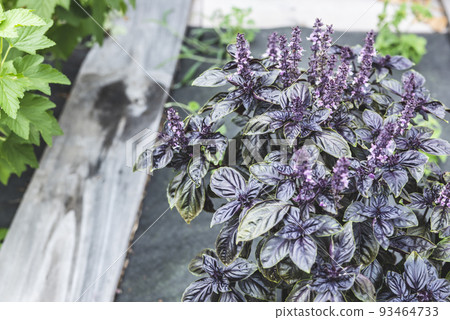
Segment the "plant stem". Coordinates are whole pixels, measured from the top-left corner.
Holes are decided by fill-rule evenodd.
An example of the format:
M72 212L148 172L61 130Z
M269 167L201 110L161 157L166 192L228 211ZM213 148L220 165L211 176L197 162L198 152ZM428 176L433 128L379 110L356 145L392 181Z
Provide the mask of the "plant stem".
M8 55L12 47L10 44L9 46L5 54L5 55L2 60L0 65L0 69L2 69L4 62L5 62Z

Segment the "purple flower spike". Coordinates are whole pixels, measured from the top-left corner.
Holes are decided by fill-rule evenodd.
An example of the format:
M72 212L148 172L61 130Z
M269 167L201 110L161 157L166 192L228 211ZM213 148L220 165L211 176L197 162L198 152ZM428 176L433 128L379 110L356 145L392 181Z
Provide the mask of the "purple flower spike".
M300 75L298 68L299 62L301 61L304 49L301 47L300 43L302 42L301 37L301 30L298 26L294 28L293 27L291 40L289 46L291 51L290 60L290 67L291 75L294 81L297 80Z
M343 157L343 158L338 159L333 169L333 175L332 179L331 184L333 190L336 194L347 188L349 183L348 176L349 172L349 168L350 162L347 158Z
M277 62L278 54L279 54L278 41L278 36L277 32L273 32L269 37L268 39L268 43L267 48L266 55L269 59L270 62L275 63Z
M174 148L184 148L187 144L187 139L185 135L183 122L180 118L178 113L172 108L168 108L166 113L167 115L166 127L167 129L166 133L168 136L170 145Z
M439 196L436 200L436 204L443 207L447 207L450 208L450 183L448 183L442 190L439 195Z
M365 40L365 44L361 52L359 57L360 61L360 68L359 72L354 80L354 88L352 92L352 96L359 100L363 100L366 95L368 94L370 89L368 90L370 74L371 76L373 58L376 54L374 46L374 34L373 30L368 32Z
M284 87L285 88L289 87L291 83L290 73L289 48L287 44L287 41L286 36L282 35L279 38L279 49L278 66L280 70L280 78L282 83Z
M411 73L409 77L403 82L404 88L404 93L402 99L403 104L404 102L404 107L399 118L398 123L397 133L402 135L407 128L411 120L415 117L416 113L415 111L418 105L418 103L415 97L415 78L414 73Z
M252 58L248 41L245 38L243 34L238 33L237 36L236 48L237 52L236 54L237 70L237 74L238 74L248 81L251 80L252 74L250 67L250 60Z

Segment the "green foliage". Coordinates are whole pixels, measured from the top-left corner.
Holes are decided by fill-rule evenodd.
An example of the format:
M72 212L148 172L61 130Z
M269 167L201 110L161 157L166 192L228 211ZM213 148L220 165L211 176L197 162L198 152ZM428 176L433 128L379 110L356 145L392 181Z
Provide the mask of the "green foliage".
M406 19L408 15L408 11L412 13L416 19L420 21L432 17L430 10L425 6L418 3L414 3L408 6L406 3L401 4L399 7L391 17L388 16L387 11L389 0L385 0L383 11L378 17L379 20L378 25L379 30L375 45L377 51L384 55L403 55L416 63L420 62L421 58L426 54L426 46L427 42L425 38L414 34L404 34L400 32L399 27L400 23Z
M127 9L127 1L123 0L19 0L13 1L9 0L4 3L6 8L14 8L18 7L32 9L34 14L39 16L45 20L53 20L54 24L47 33L48 38L57 43L59 46L53 46L45 52L50 53L53 58L60 59L67 59L78 44L85 38L90 37L91 41L102 44L105 35L103 28L110 12L114 10L125 13ZM48 30L43 28L35 33L44 33ZM136 0L131 0L130 3L134 6ZM41 48L35 46L36 50Z
M8 229L6 228L0 228L0 249L5 238L8 231Z
M4 11L0 5L0 145L0 182L6 185L12 173L20 176L27 166L37 167L38 163L34 153L33 145L39 145L41 136L47 145L51 145L53 136L61 135L62 131L53 115L51 109L56 107L45 95L51 95L50 83L67 84L71 82L61 73L49 65L43 63L44 59L41 55L36 54L36 51L48 48L55 44L44 34L53 24L52 20L41 18L27 9L15 9ZM38 95L40 91L43 95Z

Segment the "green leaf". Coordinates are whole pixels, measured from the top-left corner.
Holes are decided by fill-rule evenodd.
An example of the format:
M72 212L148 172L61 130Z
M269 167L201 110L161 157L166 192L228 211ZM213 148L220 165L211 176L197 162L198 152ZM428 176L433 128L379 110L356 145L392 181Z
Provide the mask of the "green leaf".
M205 190L202 186L197 188L194 182L186 175L184 181L180 185L176 193L176 203L175 205L182 218L189 224L194 218L198 216L202 210L205 202Z
M375 295L376 291L374 286L370 280L365 276L361 274L359 274L355 279L354 286L353 284L352 290L356 297L360 300L364 302L375 302Z
M25 118L31 124L32 128L38 131L47 145L52 146L52 140L53 136L58 136L64 134L52 112L47 110L54 108L56 106L49 99L43 96L32 94L26 94L25 97L21 101L21 107L19 111L18 118L21 117Z
M447 237L442 240L438 243L436 247L433 251L431 256L433 259L440 260L446 262L450 262L450 237Z
M19 103L19 99L23 98L25 90L29 83L27 79L20 74L15 74L11 72L13 69L11 61L7 62L3 68L0 72L0 106L7 115L12 118L16 119L18 111L20 107Z
M0 146L0 155L7 163L10 167L12 172L20 176L22 172L26 170L26 166L28 165L34 168L38 168L38 162L36 158L34 153L33 146L29 144L25 141L14 135L10 135Z
M7 228L0 228L0 249L1 247L3 242L7 234L8 230ZM0 6L1 8L1 4Z
M273 200L263 201L258 203L249 210L243 218L238 228L237 241L247 241L252 240L270 230L274 226L280 222L288 211L290 207L290 205L284 202Z
M29 138L30 132L30 121L24 117L24 115L20 113L20 109L15 119L11 118L2 111L1 119L0 120L0 124L2 123L6 125L16 134L20 137L26 140L30 139Z
M16 27L23 26L42 26L46 25L45 21L38 16L34 14L29 10L25 9L12 9L4 12L4 20L0 24L0 37L13 38L18 36Z
M34 9L34 13L38 15L43 18L47 19L52 17L52 16L55 11L55 7L58 5L63 7L68 10L70 6L70 0L18 0L17 5L19 7L26 7L29 9Z
M333 131L323 131L319 132L312 137L313 140L316 145L325 152L337 158L346 157L350 157L351 153L350 149L345 139L343 138L337 133Z
M60 72L49 65L42 64L44 57L37 55L27 55L27 56L14 59L14 65L18 73L21 73L28 79L29 83L27 86L27 90L37 90L41 91L45 94L50 95L51 93L49 83L55 83L69 85L70 83L69 79L64 75Z
M53 24L53 20L49 20L47 24L43 26L26 26L17 28L17 32L18 36L13 38L7 38L7 40L11 46L17 49L33 55L36 54L36 51L50 47L55 45L55 43L44 35L47 31Z

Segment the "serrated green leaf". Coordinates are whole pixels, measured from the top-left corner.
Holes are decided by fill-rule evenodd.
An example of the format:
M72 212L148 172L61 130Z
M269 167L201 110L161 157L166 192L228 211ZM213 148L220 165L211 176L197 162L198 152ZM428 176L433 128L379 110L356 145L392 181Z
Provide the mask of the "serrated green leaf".
M17 5L19 7L25 7L29 9L34 9L34 13L38 15L43 18L51 18L55 10L55 8L58 4L68 10L70 6L70 0L18 0Z
M29 138L30 128L30 124L29 120L24 117L20 112L20 109L15 119L11 118L2 111L1 113L3 113L1 117L0 123L2 123L8 126L11 130L12 131L20 137L26 140L30 139Z
M60 72L49 65L45 64L41 64L43 61L43 57L38 55L27 55L27 56L14 59L14 65L18 73L22 73L24 77L26 77L29 83L26 88L29 90L38 90L50 96L51 92L49 84L52 83L64 84L69 85L70 81L67 77Z
M38 167L38 162L34 153L33 146L26 141L13 134L11 134L0 146L0 155L8 164L11 168L12 173L14 173L20 176L22 172L26 170L26 166L28 165L34 168Z
M5 68L6 63L3 68L0 72L0 108L10 117L15 119L20 106L19 101L20 98L23 98L25 90L29 83L26 78L23 77L23 75L19 74L10 73L11 68Z
M47 24L43 26L25 26L16 28L17 30L17 37L11 38L7 38L7 40L11 46L17 49L30 54L35 55L37 50L48 48L56 44L44 35L47 31L53 24L53 20L49 20Z
M26 94L24 98L21 102L21 107L19 111L19 115L22 116L31 123L31 126L35 128L39 131L47 145L52 146L52 140L53 136L58 136L64 134L52 112L47 110L54 108L56 106L48 98L38 95L30 94Z
M23 26L42 26L46 25L45 21L37 15L33 14L30 10L26 9L13 9L4 12L4 20L0 24L0 37L13 38L18 36L17 29L16 27Z

